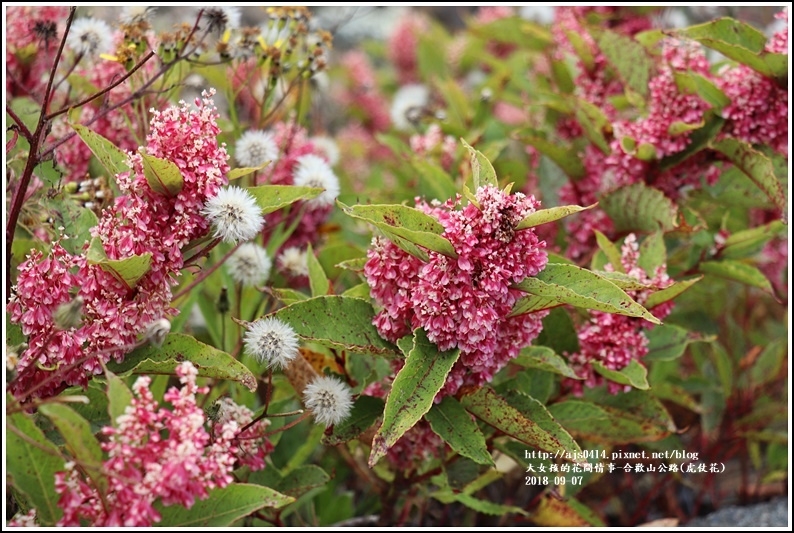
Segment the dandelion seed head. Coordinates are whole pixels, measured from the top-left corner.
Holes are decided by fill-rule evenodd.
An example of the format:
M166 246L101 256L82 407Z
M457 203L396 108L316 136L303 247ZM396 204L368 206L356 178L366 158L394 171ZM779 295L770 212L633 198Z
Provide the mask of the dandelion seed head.
M264 248L254 243L245 243L238 248L227 261L226 264L229 273L236 282L243 286L253 286L262 284L268 279L272 266L272 262Z
M277 262L280 270L291 277L303 277L308 276L307 251L296 247L290 247L283 250L279 256Z
M325 425L327 427L337 424L349 416L353 405L352 395L349 386L337 378L326 376L321 376L308 385L303 392L305 405L313 413L316 423Z
M260 209L255 200L248 191L239 187L232 186L221 190L216 195L208 200L201 212L215 227L215 237L221 238L226 242L248 241L255 237L262 229L264 225L264 220Z
M112 30L106 22L94 18L84 17L76 20L71 26L67 40L67 45L77 53L85 54L87 56L94 56L102 53L111 51L112 45Z
M272 133L259 130L249 130L240 137L235 145L235 158L240 165L244 167L258 167L269 161L275 161L279 154L279 150Z
M292 327L277 318L267 317L252 323L245 335L244 342L246 353L254 357L261 363L266 363L268 367L285 368L298 354L298 348L299 342L298 337Z
M299 186L315 187L326 189L320 195L308 201L307 204L313 207L323 207L333 205L334 201L340 192L339 181L326 160L319 156L312 154L308 154L299 158L297 162L297 168L294 174L294 185Z
M391 119L394 126L400 130L407 130L411 129L421 116L422 112L429 102L430 92L426 86L419 84L408 84L399 88L394 97L390 112Z
M327 136L316 136L309 139L316 149L319 150L322 155L326 157L330 166L334 166L339 162L340 156L340 151L336 142L331 138Z

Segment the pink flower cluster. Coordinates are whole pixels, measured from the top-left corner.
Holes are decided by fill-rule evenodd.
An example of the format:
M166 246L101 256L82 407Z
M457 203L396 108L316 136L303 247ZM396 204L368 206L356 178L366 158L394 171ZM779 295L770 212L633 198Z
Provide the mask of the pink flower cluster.
M590 322L580 329L578 334L580 351L568 356L570 365L584 381L569 379L564 380L566 385L579 397L582 393L584 386L592 388L606 382L610 393L615 394L621 391L628 392L632 387L607 380L595 372L591 363L598 361L610 370L621 370L633 360L641 360L648 352L648 340L642 330L651 328L652 324L642 319L597 311L593 311ZM649 276L638 264L639 248L634 234L629 234L623 243L621 263L626 274L650 288L637 291L626 292L642 305L653 291L668 287L673 283L666 273L666 266L662 265L655 270L653 277ZM673 303L669 301L655 307L652 311L657 318L663 319L672 311ZM615 270L608 264L605 269L609 271Z
M400 20L389 39L389 57L397 72L397 77L400 85L419 82L417 51L419 35L423 34L429 29L427 21L422 17L413 13L409 13Z
M409 142L412 151L418 155L433 155L438 156L442 167L446 170L450 170L454 161L456 148L458 144L454 137L450 135L444 136L440 126L434 123L429 126L424 134L415 134L410 137Z
M150 155L173 162L179 167L184 180L181 191L172 197L153 191L145 178L140 154L130 155L131 172L117 175L117 183L123 195L116 198L113 205L105 209L97 227L91 230L109 259L122 260L136 255L151 254L150 269L131 287L98 264L87 261L87 252L73 257L57 242L46 260L35 250L20 267L16 285L7 308L13 323L20 324L30 346L20 357L16 379L9 385L13 395L25 399L32 387L38 387L33 396L50 396L71 385L86 386L89 375L102 372L100 360L107 362L112 356L119 360L137 343L137 337L150 323L177 311L170 308L171 287L183 266L182 248L188 243L207 234L210 226L199 213L207 199L216 195L226 180L228 154L215 138L220 131L215 122L217 116L209 93L192 111L185 103L162 112L154 112L146 151ZM59 330L53 318L54 311L77 296L83 298L82 319L78 326Z
M787 156L788 150L789 118L788 111L788 92L787 88L743 65L738 65L723 72L719 80L719 86L732 102L722 110L722 115L727 121L723 129L726 134L752 144L767 144L780 153ZM774 35L766 45L766 52L784 54L788 53L788 28L786 27ZM788 12L785 10L775 16L788 22Z
M197 499L205 499L211 489L224 487L233 481L231 474L236 458L235 436L239 428L234 420L215 428L214 440L204 428L205 415L196 402L195 394L206 394L209 388L196 386L197 369L189 362L184 362L176 370L183 388L173 387L166 392L163 400L172 404L172 410L160 408L149 389L150 377L140 377L133 386L135 396L123 415L117 418L115 427L104 427L101 432L109 439L100 446L109 455L102 465L102 474L107 481L107 490L97 487L95 473L88 477L72 462L66 463L66 471L56 474L55 491L61 495L57 505L63 510L63 517L57 525L68 527L86 525L97 527L148 527L161 520L161 515L152 505L157 499L165 506L180 505L190 509Z
M350 51L343 56L341 62L348 75L348 86L335 97L341 105L359 112L359 120L366 129L372 132L380 132L388 130L391 124L389 113L390 105L378 88L379 86L372 67L365 53L358 51Z
M239 466L248 466L251 471L257 471L265 468L265 458L274 450L274 446L264 435L271 422L266 419L262 419L243 432L237 434L235 443L237 449L236 456ZM224 426L230 423L234 423L240 428L245 428L253 419L254 413L246 407L236 404L231 398L225 397L220 400L220 409L217 419L213 423L213 432L222 433Z
M537 209L539 202L520 193L509 195L489 185L478 188L475 196L477 204L471 203L460 209L461 197L431 205L416 201L419 208L437 218L444 228L442 236L450 241L458 257L453 258L431 251L427 264L408 254L388 240L375 238L365 266L365 275L373 297L384 308L376 316L374 323L384 338L394 341L420 327L424 329L429 339L443 351L459 347L461 357L450 373L438 397L455 394L463 385L479 385L492 379L493 375L541 332L543 312L510 317L513 306L522 293L510 286L539 272L546 266L545 242L539 241L533 229L515 230L518 222Z
M6 37L5 55L6 59L5 73L6 87L9 96L29 96L39 103L43 101L46 84L60 41L63 36L64 25L70 9L66 6L11 6L6 8L6 24L4 33Z

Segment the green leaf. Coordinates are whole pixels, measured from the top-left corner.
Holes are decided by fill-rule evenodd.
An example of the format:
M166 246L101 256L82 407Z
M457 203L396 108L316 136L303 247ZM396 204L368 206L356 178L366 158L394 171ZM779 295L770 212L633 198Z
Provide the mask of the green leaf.
M384 232L399 247L401 239L447 256L456 258L457 254L449 241L440 235L444 230L439 221L433 217L417 209L402 205L366 205L346 206L340 203L345 213L354 218L366 221ZM419 259L427 260L427 255ZM411 254L411 249L405 251Z
M542 51L553 42L549 29L539 24L531 22L515 16L509 16L471 27L470 31L476 35L499 42L516 44L529 49Z
M495 171L490 161L479 151L470 146L465 140L461 139L461 141L470 154L470 159L472 170L474 191L485 185L491 185L497 187L498 183Z
M361 299L368 302L370 301L370 288L367 282L363 282L358 284L343 292L341 296Z
M758 151L752 148L749 144L730 137L726 137L718 141L711 143L712 148L722 153L751 179L770 199L783 213L787 213L787 195L774 171L774 166L770 158Z
M752 385L758 387L774 381L780 376L783 366L787 359L788 349L786 339L776 339L768 344L751 367L749 372L750 376L750 381Z
M250 174L261 170L268 166L272 161L268 161L257 167L246 167L236 168L229 171L227 175L228 181L230 182Z
M676 166L695 154L709 147L709 145L717 136L720 132L725 120L721 117L717 115L715 110L711 109L704 113L704 123L703 127L692 131L688 136L689 142L686 147L682 151L662 158L658 163L658 167L660 171L668 170Z
M96 438L92 432L89 422L65 404L51 403L39 406L39 411L50 419L64 439L67 450L78 462L102 494L107 493L107 478L103 473L103 461L102 450Z
M625 269L623 268L621 259L622 255L617 246L613 243L602 233L598 230L594 230L598 247L603 251L608 261L616 272L625 273Z
M302 292L293 289L283 288L274 288L267 288L267 292L273 295L277 299L285 305L290 305L295 302L309 299L309 296Z
M93 211L80 205L72 199L64 198L65 199L43 200L43 204L53 219L53 227L64 229L58 233L65 237L60 241L65 250L74 255L80 255L86 242L92 239L90 230L98 224L98 220Z
M698 277L687 280L676 282L664 289L651 293L645 303L646 308L651 309L659 305L675 298L687 290L693 285L701 280L704 276L698 276Z
M123 380L108 370L106 374L108 388L107 386L108 411L112 425L116 427L118 417L124 414L128 406L131 405L133 397L132 393Z
M457 191L457 187L449 174L436 164L424 159L415 156L411 158L411 163L416 170L419 183L419 192L422 197L438 199L442 201L448 198L454 197Z
M496 503L486 500L482 500L465 493L454 493L450 490L447 492L438 492L431 494L433 498L445 504L456 502L460 503L471 509L484 514L499 516L503 516L509 514L520 514L526 516L530 514L519 507Z
M329 294L330 283L323 269L313 251L311 244L309 244L307 250L307 263L309 274L309 279L312 296L321 296Z
M616 395L612 405L576 399L552 404L548 408L554 418L574 435L595 442L607 444L618 444L657 441L676 429L663 406L647 392L635 390L630 392Z
M579 351L579 343L577 333L570 315L566 309L560 308L550 310L549 314L542 320L543 329L536 340L534 344L550 347L556 354L567 353L575 353Z
M327 484L331 477L321 468L314 465L305 465L294 469L280 479L275 488L281 493L290 497L297 498L315 488Z
M524 392L516 390L505 393L504 398L510 406L518 410L523 416L532 421L558 441L566 451L564 454L555 454L558 458L573 462L577 462L581 460L581 451L579 446L573 438L552 416L544 404L535 398Z
M270 488L251 484L236 483L210 491L207 499L195 502L190 509L177 505L166 507L157 502L154 507L160 512L162 519L157 525L161 527L177 528L216 527L226 527L230 526L240 519L260 509L267 508L279 509L295 501L295 498L280 493Z
M647 186L643 183L635 183L618 189L603 196L600 202L602 208L614 223L616 232L629 232L633 231L648 232L660 231L667 232L672 230L676 227L677 209L675 204L660 191Z
M55 472L64 471L64 461L58 449L49 441L31 419L23 413L16 413L6 417L5 441L6 445L6 482L11 484L26 496L28 507L36 508L39 524L52 527L62 516L62 512L58 505L59 496L55 491ZM13 405L14 399L7 395L6 404ZM26 437L21 437L18 432Z
M361 257L343 261L335 265L339 268L356 272L363 272L365 266L368 259L367 257Z
M529 277L514 285L514 288L544 299L549 302L548 307L566 304L578 307L642 318L656 324L662 323L609 280L600 277L592 272L574 265L560 264L547 264L546 268L534 277ZM516 302L512 314L516 315L524 313L524 300L534 304L537 299L523 298Z
M564 457L568 454L581 453L579 446L572 440L570 436L553 418L538 401L526 396L527 408L531 408L532 418L527 418L520 410L508 403L507 399L500 397L491 387L484 387L471 394L464 396L460 399L463 406L471 413L484 422L520 441L544 451Z
M605 154L609 155L611 151L603 132L606 127L611 124L605 113L598 107L583 98L575 97L573 99L575 118L583 129L586 138L589 140Z
M686 348L690 343L697 342L711 342L716 340L716 336L707 336L696 332L692 332L680 327L672 325L662 325L645 332L645 334L649 340L648 349L649 350L644 359L647 361L668 361L676 359L682 356Z
M586 506L575 499L571 498L561 499L549 494L542 498L537 508L533 511L532 518L533 523L541 527L563 527L570 528L599 527L603 528L605 525L598 515Z
M652 289L652 286L644 284L635 278L620 272L592 270L592 272L603 278L608 280L617 286L622 290L627 291L631 290L636 291Z
M21 344L27 342L27 337L23 334L21 326L19 324L11 322L11 313L5 313L6 333L5 340L7 349L17 347Z
M518 135L521 141L534 147L543 154L550 158L554 163L558 165L563 172L574 181L584 177L586 170L576 150L572 147L561 146L558 142L553 142L545 138L542 132L534 129L529 129L521 131Z
M184 183L184 179L179 168L174 162L159 158L141 152L145 178L151 189L157 193L170 198L176 197L182 189Z
M25 97L19 97L11 99L10 107L21 120L23 124L27 127L30 132L35 132L41 111L41 105L31 98ZM14 121L8 116L8 123L10 124Z
M275 312L273 316L291 325L298 335L307 341L316 342L331 347L359 353L394 357L399 353L396 346L381 338L377 330L372 324L375 314L371 304L360 299L338 296L321 296L302 301L296 302Z
M666 248L662 232L655 232L645 238L640 246L638 264L646 273L651 278L655 277L655 272L657 268L665 264L667 259Z
M369 396L360 396L355 401L351 411L350 416L338 424L333 426L333 432L329 435L325 435L322 440L323 444L327 446L334 446L351 440L358 437L371 427L383 413L384 407L384 403L382 399Z
M383 417L383 422L373 440L369 463L372 468L397 441L401 436L418 422L433 405L433 400L444 384L447 375L458 358L460 353L457 349L439 353L437 346L429 341L423 329L419 328L414 331L413 340L405 338L407 342L401 343L400 347L406 355L406 362L395 378L386 401Z
M276 211L297 201L313 199L325 190L321 188L317 188L301 186L283 185L261 185L263 186L250 187L246 188L247 192L252 195L261 209L263 215Z
M720 256L727 259L741 259L756 255L768 241L778 235L785 234L786 226L779 220L758 227L737 232L729 236L724 243L724 247L720 252Z
M70 124L111 176L128 172L130 168L127 163L129 157L125 152L118 148L110 141L104 137L79 124Z
M152 254L149 252L139 255L134 255L125 259L117 260L108 259L103 246L99 237L94 237L91 241L86 256L89 264L97 264L104 270L112 275L129 289L134 288L137 283L143 276L147 274L151 266L151 260Z
M762 32L750 25L732 18L724 17L710 22L673 31L674 35L698 41L705 46L714 49L727 57L747 66L764 76L784 80L788 76L787 55L770 53L764 50L767 40L766 36Z
M471 418L463 406L453 397L448 396L443 398L441 402L433 405L425 415L425 419L430 423L431 429L445 441L456 452L479 464L490 465L494 464L486 444L485 438L477 425Z
M720 261L709 261L700 263L699 270L704 273L714 275L726 279L734 281L750 286L759 288L774 296L774 291L770 282L758 268L748 264L733 260L724 260Z
M567 364L564 359L555 353L551 348L544 346L530 346L522 349L518 356L509 362L527 368L533 368L561 375L573 379L582 379Z
M213 347L200 342L190 335L175 333L169 333L161 349L148 344L136 349L127 355L121 363L110 361L107 366L113 372L118 374L130 372L137 374L159 374L176 375L176 369L183 361L190 361L197 368L199 376L223 380L230 380L240 382L253 392L257 387L257 380L248 368L228 354Z
M595 59L593 55L592 47L585 40L581 33L571 30L563 30L573 48L575 53L582 62L585 70L589 72L592 72L595 66Z
M701 128L705 125L705 120L701 119L701 121L697 123L690 123L682 121L676 121L672 122L668 128L668 135L672 136L676 136L688 133L692 131L697 130Z
M691 71L686 72L678 71L674 71L673 75L680 91L687 94L696 94L706 102L712 106L712 108L718 111L731 103L730 98L710 80L701 74Z
M598 203L585 207L574 205L561 206L537 211L529 215L519 222L515 230L520 230L555 221L576 213L593 208Z
M609 62L615 69L623 83L644 98L648 96L648 83L654 69L653 61L646 51L645 47L630 37L610 30L599 30L596 34L596 39L600 49Z
M592 366L596 372L607 379L623 385L628 385L641 390L646 390L650 388L647 379L647 368L633 358L627 366L618 371L612 370L607 368L599 361L593 361Z

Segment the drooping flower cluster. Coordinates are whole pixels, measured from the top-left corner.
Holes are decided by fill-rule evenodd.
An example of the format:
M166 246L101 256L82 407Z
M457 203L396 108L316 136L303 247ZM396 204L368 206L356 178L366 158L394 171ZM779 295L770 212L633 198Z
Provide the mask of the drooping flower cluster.
M17 397L24 398L32 387L39 387L34 396L50 396L70 385L86 386L89 375L101 372L100 360L119 359L136 344L138 335L152 323L176 311L170 308L171 287L183 266L182 248L191 241L208 234L209 223L200 213L208 198L214 197L226 182L228 155L216 138L220 130L215 122L217 115L209 93L192 110L185 104L154 113L145 153L175 163L181 171L183 183L178 194L169 195L154 191L146 180L141 153L130 155L131 172L117 175L117 182L122 194L103 213L92 234L96 240L92 248L101 248L109 260L123 260L136 256L149 257L149 267L135 283L125 281L103 265L87 250L81 255L71 255L59 244L54 245L50 256L45 259L36 251L20 266L17 282L7 308L13 323L20 324L30 346L20 357L16 378L9 387ZM55 309L78 296L83 299L83 321L75 327L59 330L53 319Z
M425 19L413 12L409 12L399 21L389 39L389 57L397 73L398 80L401 84L416 83L419 79L417 52L419 36L428 31L429 25Z
M450 135L443 135L441 128L438 124L434 123L429 126L424 134L415 134L410 137L409 144L413 152L418 155L435 156L439 159L441 166L446 170L450 170L454 162L455 152L458 144L454 137Z
M442 351L459 347L461 354L439 396L454 394L463 384L482 385L540 333L543 312L514 316L509 315L521 293L510 286L540 272L546 264L545 242L539 240L533 229L516 230L517 223L539 207L539 202L520 193L509 195L493 186L479 187L475 196L478 205L471 203L458 210L460 197L430 206L418 200L419 208L437 218L444 228L443 236L451 243L458 257L454 258L429 251L429 261L425 263L407 253L388 240L375 237L364 272L373 297L383 308L375 317L374 323L384 338L394 341L420 326Z
M117 418L115 427L104 427L102 433L109 439L100 446L108 455L102 466L102 473L107 481L107 489L101 488L95 483L96 476L89 477L73 462L66 463L66 471L56 474L55 491L61 495L57 505L63 510L63 517L57 525L68 527L88 524L95 527L147 527L159 522L162 515L152 506L158 499L165 507L176 504L189 508L199 499L205 499L211 489L225 486L233 481L231 472L236 460L235 437L239 427L236 421L231 420L215 428L213 439L204 427L206 420L203 412L196 402L196 394L205 394L209 389L196 386L197 369L189 362L184 362L176 370L183 388L173 387L166 392L163 400L172 404L172 410L161 408L149 389L150 377L140 377L133 386L135 396L123 415Z
M584 381L566 379L565 384L573 390L574 394L581 395L584 386L592 388L606 382L610 393L615 394L621 391L631 391L631 385L622 385L604 378L595 372L592 363L598 361L610 370L621 370L633 360L641 360L648 352L648 340L643 331L652 328L653 324L642 319L623 315L593 311L589 322L578 331L580 352L569 355L569 364ZM625 291L642 306L653 291L668 287L673 283L666 273L666 265L658 266L651 277L639 264L639 247L634 234L628 234L622 247L621 265L625 273L649 288L638 291ZM673 302L669 301L654 307L651 311L656 318L663 320L672 310ZM607 264L605 270L614 271L613 265Z

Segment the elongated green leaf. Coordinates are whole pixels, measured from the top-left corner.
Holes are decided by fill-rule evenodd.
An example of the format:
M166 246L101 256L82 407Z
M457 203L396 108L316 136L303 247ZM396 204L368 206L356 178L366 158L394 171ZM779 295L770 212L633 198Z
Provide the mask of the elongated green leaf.
M425 332L421 328L414 331L413 340L400 345L407 357L404 367L398 372L386 401L383 417L383 422L373 440L369 462L370 468L376 464L407 430L413 427L432 406L435 396L444 385L447 375L458 358L460 353L457 349L440 353L435 345L429 341Z
M597 33L597 42L600 49L610 63L614 67L622 81L629 87L644 98L648 96L648 83L654 68L653 61L646 51L645 47L628 36L610 30L602 30Z
M781 221L775 221L759 227L737 232L729 236L725 242L724 247L720 253L721 257L728 259L740 259L752 256L759 252L768 241L777 235L785 233L786 227Z
M309 279L312 296L321 296L329 294L330 284L325 272L319 262L312 249L310 244L307 249L307 263L309 274Z
M691 71L685 72L675 71L673 75L680 91L689 94L696 94L709 104L716 110L720 110L731 102L730 98L710 80L698 73Z
M314 465L305 465L294 469L280 479L275 488L281 493L290 497L297 498L315 488L325 485L332 478L321 468Z
M332 446L343 443L358 437L373 425L379 417L383 414L384 406L385 405L382 399L369 396L360 396L355 402L351 411L350 416L338 424L334 425L332 434L323 437L323 443L327 446Z
M479 464L490 465L494 464L486 444L485 438L477 425L459 402L453 397L447 396L440 403L433 405L425 415L425 419L430 423L431 429L445 441L453 450Z
M309 296L302 292L292 289L282 288L284 289L276 288L267 288L266 292L271 294L285 305L289 305L298 301L309 300Z
M704 117L704 123L703 127L695 130L688 134L689 142L687 146L680 152L664 157L659 161L658 166L661 171L667 170L676 166L695 154L708 147L721 131L725 119L717 115L715 109L710 109L705 112Z
M532 521L539 527L565 527L569 528L600 527L606 526L596 513L574 498L560 499L549 494L544 496L536 509L532 512Z
M605 154L610 154L610 147L604 135L604 129L610 122L605 113L597 106L583 98L573 97L573 102L575 118L581 126L586 137Z
M687 280L676 282L667 288L651 293L645 303L646 308L651 309L659 305L677 297L703 278L703 276L698 276L698 277Z
M363 283L358 284L343 292L341 296L361 299L368 302L370 301L370 286L365 282L361 282Z
M79 463L97 487L103 495L107 490L107 478L102 471L102 451L98 441L92 432L89 422L65 404L52 403L39 406L39 411L50 419L63 437L68 451Z
M784 364L787 359L788 352L786 339L776 339L769 343L764 349L750 369L749 376L751 385L757 387L776 380L779 377Z
M636 317L640 317L655 324L661 324L657 319L609 280L600 277L592 272L573 265L555 264L547 264L546 268L534 277L529 277L513 286L517 289L556 302L557 305L568 304L573 306ZM514 306L513 315L522 314L521 299Z
M108 370L107 375L107 384L108 411L111 422L116 427L118 417L124 414L128 406L131 405L133 396L130 390L126 385L123 380Z
M263 215L276 211L293 203L300 200L308 200L314 198L323 192L323 188L317 188L300 186L282 185L262 185L264 186L251 187L245 188L255 199L258 205L262 210Z
M128 172L130 168L127 163L128 159L128 155L123 151L115 146L111 141L82 125L78 124L69 124L73 128L112 177L120 173Z
M647 368L636 360L632 359L628 365L619 371L612 370L607 368L599 361L593 361L593 369L599 374L604 377L619 384L628 385L641 390L646 390L650 388L647 379Z
M464 146L470 154L470 158L472 170L474 191L485 185L489 185L498 186L496 173L491 163L486 156L468 144L465 140L461 139Z
M519 507L491 502L491 501L479 499L465 493L456 493L449 489L445 491L441 491L431 494L433 498L445 504L450 504L454 502L460 503L471 509L484 514L499 516L510 514L520 514L526 516L530 514Z
M86 242L91 240L90 230L98 224L98 219L92 210L83 207L73 200L68 198L61 199L44 200L43 204L49 212L55 228L64 228L58 232L65 238L59 242L70 253L76 255L80 254Z
M604 271L599 271L593 270L592 272L603 278L608 280L617 286L622 290L626 291L631 290L635 291L642 290L647 290L651 287L628 275L620 272Z
M441 200L453 197L458 190L453 180L447 172L437 165L419 157L416 156L411 158L411 163L416 170L418 175L419 185L419 193L423 196L429 199L435 198Z
M543 430L554 437L562 446L566 450L564 454L555 452L556 457L567 461L576 462L582 461L580 447L573 438L552 416L544 404L535 398L524 392L515 390L505 393L504 398L510 406L516 409L525 417L538 425Z
M608 261L616 272L625 273L625 269L623 268L621 259L622 255L618 247L607 238L604 234L597 230L593 230L596 237L597 244L604 253Z
M166 507L157 502L154 507L160 512L162 518L158 526L174 528L179 527L189 528L204 527L226 527L260 509L267 508L279 509L295 501L295 498L280 493L270 488L251 484L235 483L222 488L211 490L207 499L198 501L189 509L179 505Z
M676 359L682 356L686 348L690 343L697 342L711 342L715 340L716 336L707 336L696 332L692 332L680 327L672 325L662 325L654 328L645 333L649 340L648 353L644 359L647 361L667 361Z
M646 273L649 277L654 278L656 269L666 263L667 255L663 235L659 232L655 232L645 238L640 246L638 264Z
M749 144L729 137L710 143L714 149L722 153L748 176L770 199L784 214L787 210L787 195L774 171L774 166L770 158L758 151L752 148Z
M765 52L766 37L762 32L750 25L731 18L725 17L702 24L673 31L675 35L694 40L721 53L727 57L747 66L765 76L784 80L788 74L787 67L788 63L786 54L777 54Z
M97 264L104 270L126 285L130 289L134 288L137 283L150 269L152 254L148 252L140 255L134 255L125 259L117 260L108 259L103 246L99 237L94 237L91 241L86 256L89 264Z
M340 203L345 213L352 217L366 221L381 230L399 246L399 240L393 239L394 236L404 239L412 243L453 258L458 256L450 242L442 236L443 226L433 217L417 209L402 205L366 205L346 206Z
M178 166L174 162L141 153L145 177L152 190L166 197L174 197L178 195L184 184L184 179Z
M545 371L550 372L574 379L582 379L567 364L564 359L555 353L551 348L544 346L530 346L522 349L518 356L510 362L526 368L534 368Z
M542 133L535 130L526 130L518 134L521 141L534 147L543 154L550 158L568 176L575 181L585 176L586 170L578 154L574 148L562 146L557 142L553 142L545 138Z
M198 341L193 336L171 332L160 349L148 344L129 353L121 363L113 362L108 363L108 368L113 372L119 374L130 372L137 374L162 374L175 375L177 366L184 361L191 361L197 369L200 376L224 380L238 381L253 391L257 386L256 378L244 365L224 352Z
M371 304L360 299L338 296L320 296L292 304L277 311L272 315L290 324L299 336L308 341L317 342L330 347L352 351L353 352L394 357L399 353L397 347L381 338L377 330L372 324L375 314Z
M723 260L721 261L712 261L704 262L699 265L699 270L704 273L713 275L741 283L750 286L759 288L770 294L774 295L774 291L770 282L758 268L748 264L733 260Z
M261 170L268 166L272 162L268 161L257 167L246 167L236 168L229 171L227 175L228 181L232 181Z
M575 205L561 206L537 211L529 215L519 222L516 228L518 230L529 228L561 219L575 213L594 208L598 203L585 207Z
M343 261L335 265L339 268L356 272L363 272L365 266L368 259L367 257L361 257Z
M571 450L570 437L565 430L555 423L552 417L540 417L538 421L528 418L518 409L510 405L507 400L501 397L492 389L487 386L471 394L463 396L460 400L463 406L471 413L486 423L520 441L547 452L563 457L569 452L582 452L577 445ZM544 426L552 423L556 427L554 432L548 431ZM542 406L538 401L537 405Z
M27 505L37 509L38 520L41 525L52 526L62 517L62 512L58 505L59 496L55 491L55 472L64 471L64 461L56 447L48 441L42 432L28 416L22 413L16 413L6 417L6 429L5 433L6 447L6 480L26 496ZM7 405L13 404L13 399L7 395ZM18 435L17 431L25 436Z
M676 227L677 209L674 203L659 190L648 187L643 183L636 183L618 189L603 196L600 203L602 208L614 222L615 230L619 232L639 231L648 233L660 230L667 233Z
M581 61L586 71L591 72L595 66L595 60L593 53L592 46L585 41L584 36L577 32L572 30L564 30L565 34L573 48L576 54Z

